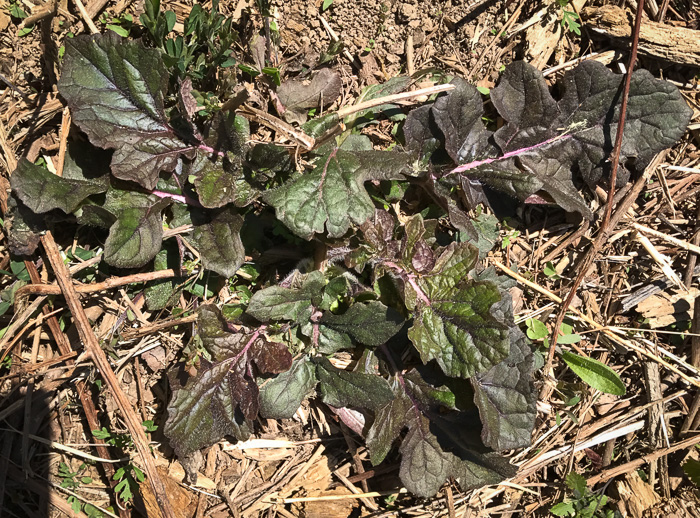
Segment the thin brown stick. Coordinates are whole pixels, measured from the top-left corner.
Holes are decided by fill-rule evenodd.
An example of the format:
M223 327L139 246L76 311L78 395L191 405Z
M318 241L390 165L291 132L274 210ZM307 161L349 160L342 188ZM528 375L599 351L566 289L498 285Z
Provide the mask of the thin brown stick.
M55 164L57 176L62 176L65 162L65 156L67 148L67 139L70 131L71 121L70 109L66 106L63 110L61 126L59 150L56 164Z
M74 285L74 289L77 293L84 294L105 291L117 287L131 284L171 278L175 276L174 270L169 269L136 274L122 277L113 277L101 282L82 285ZM15 299L15 303L31 295L59 295L63 292L60 286L56 284L40 284L34 283L22 287L16 292Z
M44 19L55 15L57 11L57 2L54 0L47 3L45 8L37 11L36 13L32 13L31 15L24 19L18 28L21 29L26 27L31 26L39 22Z
M609 233L615 226L610 224L614 199L618 165L621 149L632 74L635 66L644 4L644 0L639 0L636 14L631 51L625 78L615 143L612 154L612 168L605 215L598 235L591 248L588 252L577 276L558 314L554 329L546 366L545 373L551 373L552 365L560 329L567 311L593 260L606 241Z
M71 313L76 327L90 357L100 371L103 378L115 399L141 459L143 466L160 509L160 515L164 518L175 518L175 513L168 498L163 481L161 479L152 456L143 427L129 400L123 391L115 374L91 327L71 279L61 257L58 247L53 238L51 232L47 232L41 239L48 258Z
M136 329L131 329L124 332L120 337L124 340L130 340L158 332L171 327L194 322L197 320L197 313L192 314L178 319L173 319L156 323Z

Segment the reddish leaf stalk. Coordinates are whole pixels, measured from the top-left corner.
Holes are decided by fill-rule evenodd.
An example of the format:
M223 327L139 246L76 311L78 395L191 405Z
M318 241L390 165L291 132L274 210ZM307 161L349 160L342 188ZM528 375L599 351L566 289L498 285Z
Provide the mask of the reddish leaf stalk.
M459 166L447 173L447 175L459 173L487 164L502 160L505 160L538 149L554 142L564 140L570 138L571 136L564 133L529 147L517 149L506 153L499 157L489 158L468 163Z
M389 261L384 261L383 264L394 270L399 273L401 277L407 280L416 293L417 297L427 306L431 306L430 300L417 283L416 284L415 275L407 272L402 268L398 265L393 262Z
M605 215L598 235L584 260L579 273L562 305L556 321L545 372L550 372L560 329L567 311L593 259L604 243L610 230L609 228L614 200L617 172L623 137L624 128L632 74L635 66L644 4L644 0L639 0L635 20L631 50L623 90L615 144L611 156L612 166L610 180L610 186L607 199Z

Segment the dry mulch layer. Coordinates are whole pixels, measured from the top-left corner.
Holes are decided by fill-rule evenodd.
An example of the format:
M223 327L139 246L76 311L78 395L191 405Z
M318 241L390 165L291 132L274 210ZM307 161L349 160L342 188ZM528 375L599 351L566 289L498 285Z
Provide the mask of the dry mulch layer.
M531 447L507 452L518 473L502 483L464 492L453 479L432 499L416 499L401 486L397 453L378 466L372 466L363 438L346 426L339 413L312 399L287 420L259 420L256 436L245 442L223 440L200 454L197 483L191 485L162 432L170 390L165 371L181 359L195 332L193 311L199 304L235 302L241 293L205 286L182 293L173 308L148 312L138 284L157 278L150 271L118 271L106 279L100 272L102 238L84 229L74 235L62 232L60 221L41 253L26 258L9 254L7 217L0 240L0 516L159 516L158 503L149 484L124 466L151 464L161 478L172 510L177 518L224 517L550 516L554 505L571 501L570 516L700 516L698 488L682 467L698 460L700 439L700 225L700 4L693 0L646 0L636 65L677 86L694 113L684 136L671 149L658 155L641 176L617 190L616 202L625 208L587 269L568 310L567 322L580 338L571 348L616 370L626 387L625 396L606 395L581 382L560 359L536 372L537 416ZM255 63L266 50L251 42L256 35L274 34L268 56L284 82L313 64L337 40L345 45L331 66L341 77L337 97L326 111L353 105L367 87L426 69L464 77L485 91L495 87L505 64L524 59L543 72L550 84L581 60L592 59L624 74L638 1L623 0L484 0L270 1L268 18L261 16L257 1L220 1L219 10L232 18L240 36L233 49L240 62ZM127 0L47 0L0 0L0 209L6 214L10 176L21 158L61 168L72 119L57 91L64 42L75 35L115 29L137 35L142 2ZM536 329L542 323L549 333L599 231L607 201L607 187L602 183L592 195L593 220L529 204L501 220L499 242L486 261L518 282L511 290L517 322L547 358L548 338ZM260 112L276 114L268 97L271 76L253 78L240 72L231 96L244 92ZM361 130L379 150L392 144L394 122L381 118ZM289 142L289 135L252 116L252 138L262 142ZM146 426L147 443L129 435L125 403ZM185 0L162 3L177 14L176 34L193 6ZM46 266L58 258L81 283ZM128 504L122 500L125 476L131 477ZM586 481L574 491L570 472ZM91 348L102 348L106 354L101 365ZM70 316L73 308L82 306L84 318Z

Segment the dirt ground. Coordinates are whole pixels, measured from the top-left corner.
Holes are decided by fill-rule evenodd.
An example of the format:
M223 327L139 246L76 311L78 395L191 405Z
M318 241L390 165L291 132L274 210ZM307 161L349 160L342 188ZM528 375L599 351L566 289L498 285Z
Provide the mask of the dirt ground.
M565 500L581 503L574 516L700 516L698 490L680 465L699 457L700 315L697 256L700 244L700 4L694 0L647 0L638 66L677 85L695 114L683 139L660 158L629 209L629 217L619 224L587 273L571 306L609 331L598 332L582 317L578 320L584 352L616 369L628 389L624 398L599 393L584 385L562 365L555 365L553 380L537 374L538 416L531 447L508 453L519 474L501 484L465 492L452 480L432 499L416 499L401 488L397 451L378 467L371 466L362 438L346 427L338 413L317 402L303 406L292 420L260 422L261 433L246 443L223 441L202 453L197 487L183 483L184 471L159 428L151 434L153 454L178 517L391 517L551 516L552 506ZM593 58L622 73L628 60L629 30L637 0L572 0L563 7L555 0L332 0L270 0L270 13L277 40L270 59L284 81L304 73L339 38L345 49L330 65L342 75L342 93L328 110L352 104L367 87L403 75L437 71L466 78L483 89L494 88L505 65L522 58L544 72L551 84L579 58ZM129 509L114 508L113 466L92 448L91 418L116 433L127 430L111 393L94 389L95 369L88 366L66 379L53 333L29 330L10 343L0 337L0 356L10 349L23 371L0 370L0 515L15 516L93 516L112 505L112 516L157 516L155 498L145 482ZM90 31L76 1L0 0L0 207L5 215L9 178L19 158L55 160L59 152L65 110L56 88L64 39ZM553 320L577 273L577 265L595 238L607 198L604 184L592 195L596 217L590 224L563 212L545 212L532 205L511 217L501 229L503 244L490 254L491 262L519 268L519 287L512 289L517 319ZM193 332L192 324L156 329L170 314L146 311L142 303L115 289L93 294L83 302L97 336L106 339L121 386L143 420L162 425L169 391L164 370L178 360ZM234 52L241 62L253 63L256 56L244 36L266 32L255 1L221 0L220 12L233 16L242 37ZM87 14L101 32L131 14L135 23L144 6L137 0L88 1ZM0 237L1 301L9 303L0 321L3 335L23 311L8 297L16 280L4 230ZM274 113L269 84L240 75L240 84L253 91L259 108ZM363 129L378 149L392 143L391 124L380 121ZM562 481L573 470L588 479L590 493L575 495ZM175 11L180 25L192 8L190 2L164 1L162 7ZM71 320L61 321L61 330L79 354L81 344ZM562 24L563 10L579 14L580 32ZM32 472L34 456L44 456L44 472ZM267 141L277 137L261 126L254 138ZM622 17L606 17L601 9L619 6ZM92 409L80 398L83 390L91 390ZM668 281L668 269L676 273L682 286ZM41 281L50 280L39 258ZM35 24L16 16L19 7ZM49 361L34 375L31 365ZM642 245L638 232L647 237L651 248Z

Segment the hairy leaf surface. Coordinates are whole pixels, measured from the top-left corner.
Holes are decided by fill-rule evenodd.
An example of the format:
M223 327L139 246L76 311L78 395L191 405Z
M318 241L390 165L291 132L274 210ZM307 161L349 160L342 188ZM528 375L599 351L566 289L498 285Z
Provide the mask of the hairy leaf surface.
M18 163L17 167L10 178L11 187L20 200L30 209L36 213L44 213L54 209L59 209L69 214L76 210L84 199L91 195L106 192L109 186L108 177L103 177L91 180L83 179L70 179L57 176L43 167L35 165L23 158Z
M245 260L245 251L239 234L243 224L243 218L231 209L223 208L213 213L210 221L194 226L193 239L201 255L203 266L225 277L233 277Z
M532 374L534 370L534 358L524 334L516 327L510 329L511 343L510 356L485 372L471 378L475 393L474 400L479 409L483 425L482 438L485 445L497 450L513 449L529 445L536 415L536 397L532 384Z
M437 124L445 135L446 149L460 166L453 171L481 181L523 200L541 190L546 191L562 208L591 217L591 213L574 186L572 171L578 171L592 188L609 169L610 165L606 161L613 147L619 118L620 90L624 76L615 74L596 61L586 61L565 75L563 82L563 94L559 102L553 98L541 73L526 62L516 62L506 68L499 85L491 91L492 102L507 123L492 135L501 152L484 146L486 133L482 123L474 115L481 112L475 101L477 93L474 87L465 83L435 103L433 114ZM619 178L625 181L630 172L642 170L656 153L672 145L683 135L692 113L677 89L669 83L655 79L645 69L633 73L621 154ZM474 122L459 127L460 117L450 117L461 109L463 119ZM440 112L440 106L451 107Z
M467 378L490 368L507 357L510 351L510 341L507 327L498 321L491 313L492 306L501 300L500 292L493 283L475 281L468 278L469 271L473 268L478 252L473 246L453 243L441 253L432 272L426 275L414 278L409 285L414 295L410 298L415 301L414 324L409 331L409 337L420 354L423 362L435 360L447 376Z
M162 245L163 232L161 211L171 203L169 199L133 192L112 189L108 193L105 208L117 217L116 221L111 227L105 245L104 257L107 262L112 265L122 268L132 268L142 266L155 257Z
M326 283L323 274L318 271L314 271L302 278L295 287L289 287L273 286L256 292L251 299L246 313L263 322L269 322L273 320L290 320L303 324L309 321L314 307L320 307L323 287Z
M327 107L334 103L342 89L342 82L339 74L325 67L314 74L310 81L303 81L294 79L283 82L277 90L277 94L282 105L286 109L281 116L288 122L295 122L301 124L307 121L307 113L309 109L318 107L322 105Z
M361 303L353 304L345 313L338 315L325 311L319 323L323 326L330 328L337 332L349 335L358 342L365 345L378 346L386 342L400 330L404 322L403 318L394 310L377 301L372 301L365 304Z
M250 136L249 122L244 118L234 114L224 115L219 112L207 132L205 139L214 152L206 152L198 150L194 159L186 165L186 172L188 177L192 177L201 203L205 208L219 208L231 202L240 208L247 205L255 199L257 193L245 176L242 167L244 155L248 147L246 143Z
M335 368L327 359L322 358L317 361L317 373L322 399L325 403L338 407L351 406L376 410L383 407L392 399L393 395L388 382L379 376L357 372L347 371Z

